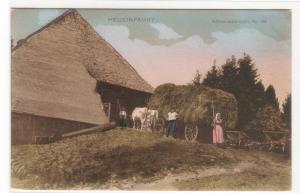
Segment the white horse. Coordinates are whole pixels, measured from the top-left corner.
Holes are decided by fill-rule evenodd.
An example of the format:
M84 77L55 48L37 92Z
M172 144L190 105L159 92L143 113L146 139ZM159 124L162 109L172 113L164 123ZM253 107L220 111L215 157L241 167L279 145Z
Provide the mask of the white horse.
M155 124L158 118L158 111L156 110L151 110L146 107L138 107L134 109L132 113L133 127L133 128L138 129L143 129L145 128L146 120L148 125L149 124L147 128L150 129L153 127L155 127Z
M133 128L138 129L142 129L144 125L144 121L145 122L148 109L149 108L143 107L144 108L137 107L133 110L132 114L133 126Z

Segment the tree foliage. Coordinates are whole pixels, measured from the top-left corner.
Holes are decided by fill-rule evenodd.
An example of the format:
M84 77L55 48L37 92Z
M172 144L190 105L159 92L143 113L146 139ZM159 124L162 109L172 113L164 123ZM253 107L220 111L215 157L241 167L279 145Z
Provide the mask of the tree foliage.
M203 80L203 85L208 86L212 88L220 88L221 82L221 78L220 80L221 74L220 68L219 70L216 65L217 64L213 64L212 68L211 70L207 72L206 76Z
M233 56L229 59L227 59L225 64L221 66L221 71L220 82L221 80L220 88L228 92L230 92L236 95L237 93L236 87L237 85L237 80L238 70L236 58Z
M263 85L262 81L259 81L256 85L254 90L255 100L255 106L256 104L255 108L258 110L262 109L266 104L265 89L264 85Z
M282 121L281 116L281 112L277 109L272 106L268 105L258 111L254 119L247 125L247 129L254 129L264 131L281 131L286 129L283 124Z
M288 129L291 130L291 94L288 94L288 95L283 104L282 105L283 112L282 117L284 122L287 126Z
M279 105L278 98L276 96L275 90L273 86L271 85L269 85L266 90L265 94L266 100L266 104L269 105L270 105L276 109L279 110Z
M201 75L199 71L200 70L197 70L195 75L193 81L192 80L193 85L198 86L202 85L201 84Z
M214 88L218 88L231 93L236 97L238 104L238 128L243 129L245 125L255 118L256 114L267 105L271 106L277 110L279 110L279 105L274 88L271 84L265 91L265 87L259 77L258 71L254 64L252 58L248 54L244 54L241 58L237 59L233 56L225 61L227 62L222 65L220 69L216 66L215 62L212 67L207 73L203 80L203 85L205 85Z
M202 82L203 85L224 90L233 94L237 100L238 106L238 123L237 125L238 129L244 129L245 125L246 125L255 118L258 112L265 108L265 106L271 106L279 112L279 104L274 87L271 85L268 86L266 90L264 85L259 77L258 71L252 59L249 55L244 53L244 54L241 58L237 59L233 56L227 59L225 63L219 69L214 62L211 69L207 73Z
M265 131L286 131L286 128L282 121L281 113L279 109L277 109L270 105L265 106L265 107L258 111L254 119L247 124L245 128L247 132L259 141L264 140L264 136L262 132Z
M235 95L238 101L239 116L238 127L243 130L244 125L245 125L254 118L256 113L258 110L258 106L256 103L256 98L259 96L256 96L256 92L258 83L258 77L257 70L254 65L250 56L246 54L244 54L244 56L238 60L238 64L239 68L238 67L237 81L237 85L236 87L237 91Z

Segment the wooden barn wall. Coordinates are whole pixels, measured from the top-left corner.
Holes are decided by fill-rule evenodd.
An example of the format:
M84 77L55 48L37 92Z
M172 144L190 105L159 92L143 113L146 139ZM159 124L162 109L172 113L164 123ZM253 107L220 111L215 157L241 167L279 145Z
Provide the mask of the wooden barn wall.
M103 103L111 103L111 106L110 121L118 121L120 107L124 107L128 115L132 115L131 114L135 107L145 107L151 95L150 93L147 93L134 90L125 88L120 86L113 85L106 83L102 82L98 82L96 90L100 95Z
M11 141L13 145L18 144L25 144L34 143L35 136L43 136L58 135L94 126L93 124L84 123L66 120L61 119L53 118L38 116L27 114L16 113L12 113L11 128Z

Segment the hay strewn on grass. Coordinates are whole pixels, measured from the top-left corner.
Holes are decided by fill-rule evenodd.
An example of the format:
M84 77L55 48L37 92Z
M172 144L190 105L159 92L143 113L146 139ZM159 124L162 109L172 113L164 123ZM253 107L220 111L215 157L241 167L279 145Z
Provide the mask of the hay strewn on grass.
M167 84L163 84L156 88L148 104L149 108L153 109L157 109L161 115L165 117L172 107L175 108L185 123L191 123L199 125L199 124L207 126L211 124L213 117L213 108L215 113L220 112L222 115L224 126L224 128L229 130L234 129L236 124L237 118L237 103L235 97L231 94L218 89L212 89L204 86L198 87L191 85L183 85Z
M227 152L212 145L206 145L195 143L190 143L180 140L171 139L162 137L156 134L141 132L130 129L124 130L116 129L101 133L96 133L72 138L51 144L41 145L21 145L12 147L12 179L27 181L23 187L18 186L15 188L29 188L33 189L44 188L70 188L79 183L95 183L102 184L112 179L126 179L134 177L138 179L149 178L172 168L175 170L193 170L194 167L201 167L211 165L219 165L233 163L236 159L232 154ZM12 187L15 184L13 180Z

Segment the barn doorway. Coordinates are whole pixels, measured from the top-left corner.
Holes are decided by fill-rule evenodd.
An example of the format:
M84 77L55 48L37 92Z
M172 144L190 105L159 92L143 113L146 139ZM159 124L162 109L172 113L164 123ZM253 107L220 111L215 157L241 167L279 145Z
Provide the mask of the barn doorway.
M111 103L109 102L104 102L103 105L104 111L106 115L108 117L109 123L111 120Z
M104 110L110 122L118 122L119 120L119 114L121 107L124 107L127 114L128 120L128 124L131 125L130 121L131 121L130 115L131 115L134 108L138 107L142 107L146 106L146 102L150 99L151 93L146 93L141 91L129 89L118 85L114 85L107 83L98 81L96 86L96 90L100 95Z

